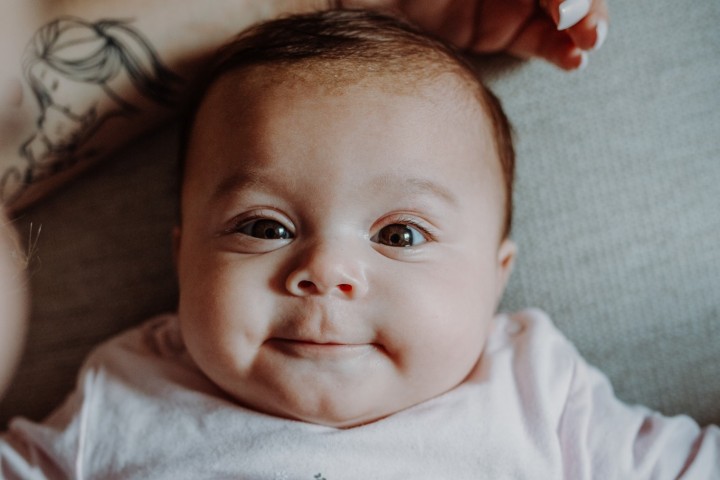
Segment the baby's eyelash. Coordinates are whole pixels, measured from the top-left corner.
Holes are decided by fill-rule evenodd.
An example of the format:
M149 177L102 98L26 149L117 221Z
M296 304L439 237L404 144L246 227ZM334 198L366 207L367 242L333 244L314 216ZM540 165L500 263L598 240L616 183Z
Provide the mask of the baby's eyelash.
M258 212L252 212L248 214L239 216L231 220L230 226L223 230L220 234L232 234L240 232L240 228L246 224L255 220L271 220L283 224L285 223L262 211Z
M250 216L245 216L238 218L234 218L231 222L230 226L222 230L221 234L230 234L237 233L242 225L243 225L249 221L255 220L261 218L257 215Z

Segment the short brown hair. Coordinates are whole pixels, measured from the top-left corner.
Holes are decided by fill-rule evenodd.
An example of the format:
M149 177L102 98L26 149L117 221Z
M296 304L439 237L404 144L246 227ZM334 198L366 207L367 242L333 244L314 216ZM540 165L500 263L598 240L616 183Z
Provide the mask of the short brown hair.
M504 180L506 205L502 235L505 239L510 233L512 221L512 197L515 157L512 136L512 129L499 100L484 84L475 68L461 52L439 39L398 18L363 10L330 10L310 14L296 15L261 23L241 33L218 52L217 56L202 77L186 118L181 138L180 159L180 177L182 182L184 164L196 115L204 98L213 84L221 77L229 72L259 66L295 67L299 65L320 64L363 66L369 67L358 75L373 71L372 75L407 73L419 79L449 72L456 74L476 87L475 94L492 124L492 133Z

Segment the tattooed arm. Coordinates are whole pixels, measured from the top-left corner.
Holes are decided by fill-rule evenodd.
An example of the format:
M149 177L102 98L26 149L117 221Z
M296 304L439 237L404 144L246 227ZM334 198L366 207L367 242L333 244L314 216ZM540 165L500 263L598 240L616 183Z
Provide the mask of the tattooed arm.
M4 14L0 20L0 169L0 201L10 212L17 211L103 156L172 115L205 58L229 37L252 23L282 14L328 7L331 2L324 0L283 1L279 0L215 0L210 3L193 0L98 0L53 1L0 0Z

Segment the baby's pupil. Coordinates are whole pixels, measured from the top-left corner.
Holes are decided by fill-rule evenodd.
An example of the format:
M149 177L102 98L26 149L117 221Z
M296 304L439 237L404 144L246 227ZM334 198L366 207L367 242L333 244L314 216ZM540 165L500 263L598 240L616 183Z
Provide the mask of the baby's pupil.
M288 231L282 225L277 222L269 220L262 220L256 222L253 226L252 231L252 235L258 238L267 239L284 239L289 238Z

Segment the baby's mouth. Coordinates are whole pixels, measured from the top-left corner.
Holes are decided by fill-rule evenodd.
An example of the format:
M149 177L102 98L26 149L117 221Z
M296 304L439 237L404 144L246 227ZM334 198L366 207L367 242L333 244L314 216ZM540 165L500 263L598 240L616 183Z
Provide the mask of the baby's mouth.
M298 358L321 360L322 359L330 359L334 360L358 358L371 353L377 350L378 346L371 343L347 343L335 341L318 341L310 339L301 339L274 337L266 341L266 345L277 351L290 356Z

